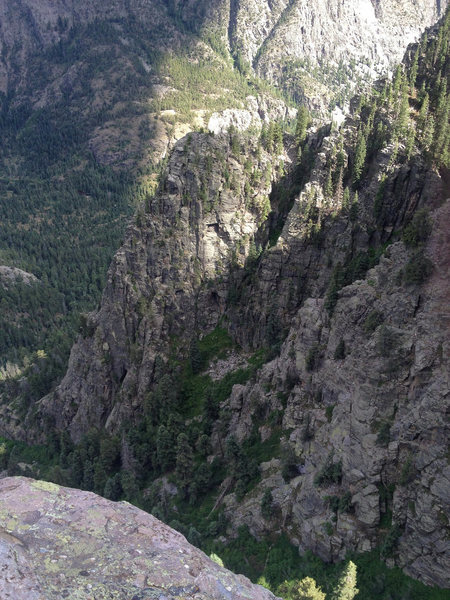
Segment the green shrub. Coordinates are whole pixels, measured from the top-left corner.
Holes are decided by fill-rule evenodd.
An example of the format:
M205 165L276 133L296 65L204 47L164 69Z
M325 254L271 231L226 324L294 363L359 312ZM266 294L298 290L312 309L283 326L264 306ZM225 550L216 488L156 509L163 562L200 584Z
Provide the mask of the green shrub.
M345 342L342 338L336 347L334 354L334 359L337 360L343 360L345 357Z
M335 463L332 460L332 454L330 454L327 459L323 466L316 475L314 479L314 483L316 486L332 484L333 483L340 484L342 477L342 460Z
M380 426L376 441L377 445L384 447L385 447L389 444L390 440L390 426L391 426L389 422L383 422Z
M330 423L332 419L334 409L335 405L334 404L326 407L325 412L327 420Z
M423 251L420 250L415 252L405 267L403 273L403 281L405 284L420 285L430 276L433 270L433 264L428 258L424 256Z
M306 356L305 362L306 370L310 372L315 370L319 365L320 360L321 356L320 348L318 345L314 345L308 352Z
M416 248L427 240L431 232L432 226L428 211L427 209L418 210L409 224L403 231L402 239L408 247Z
M261 514L264 519L268 520L272 517L274 513L273 498L271 490L267 489L264 493L261 502Z
M325 496L324 500L334 513L343 512L350 512L352 507L351 500L351 492L347 492L342 495Z
M323 524L323 527L327 535L330 536L333 534L334 530L333 526L331 522L328 521Z
M380 555L384 558L391 557L398 544L399 539L401 535L401 530L400 525L396 524L391 527L388 533L383 542L380 549Z
M364 322L363 327L364 332L368 334L373 332L384 320L383 315L379 311L375 310L370 312Z

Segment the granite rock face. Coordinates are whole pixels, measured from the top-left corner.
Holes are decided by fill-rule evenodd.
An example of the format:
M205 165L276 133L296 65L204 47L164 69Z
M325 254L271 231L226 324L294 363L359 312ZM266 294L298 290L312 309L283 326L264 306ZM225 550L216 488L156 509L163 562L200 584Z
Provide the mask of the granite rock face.
M47 600L67 598L74 600L129 598L144 600L175 600L181 598L203 600L268 600L276 598L267 590L252 583L245 577L232 574L187 542L183 536L148 514L127 503L113 503L94 494L21 477L0 479L0 587L2 600Z
M293 158L288 146L268 155L251 135L251 125L265 120L262 107L247 98L251 108L214 115L210 127L217 135L194 133L177 142L156 195L140 210L111 266L100 309L84 318L80 337L72 350L68 372L54 393L42 399L15 434L36 442L50 428L68 432L76 443L92 427L117 433L123 424L141 422L147 394L157 385L161 370L173 354L186 361L190 342L224 323L244 356L256 349L276 347L275 358L266 363L253 381L235 387L223 406L230 416L227 434L242 442L258 431L263 441L272 435L271 415L280 415L277 434L295 458L296 476L287 481L280 476L280 457L261 465L263 477L256 491L238 502L234 494L224 494L223 503L231 522L230 535L244 522L257 535L284 529L301 550L311 549L327 561L341 559L348 550L368 551L394 533L398 538L397 564L426 583L449 586L449 486L447 445L448 378L449 216L448 181L417 157L396 163L392 146L383 147L367 166L354 219L340 197L325 194L328 164L339 149L339 134L326 129L307 140L316 158L306 185L292 198L278 238L268 245L269 210L274 218L282 211L275 193L269 203L273 180L282 178L282 169ZM434 265L432 277L422 285L406 285L402 275L412 255L398 235L419 208L428 209L434 230L423 251ZM261 69L278 31L285 32L292 15L311 10L313 4L273 2L256 19L257 43L244 42L255 54L249 57ZM377 266L363 270L338 292L333 315L326 307L327 292L334 270L371 259L374 248L382 250ZM323 21L315 35L323 39L326 18L332 18L340 40L356 8L354 3L322 5ZM350 120L342 127L342 161L345 166L353 161L357 124ZM281 517L269 523L261 518L260 501L265 489L271 489ZM367 17L385 18L387 9L404 8L408 24L410 3L367 3ZM245 7L254 11L265 3L232 2L229 8L233 24L243 18ZM422 25L438 17L438 4L423 3ZM211 436L212 454L220 455L220 422ZM383 181L382 203L376 218L374 206ZM232 29L226 29L234 46L240 44ZM249 135L226 132L231 125ZM322 49L331 61L332 46ZM265 251L255 260L261 244ZM193 2L182 6L194 10Z

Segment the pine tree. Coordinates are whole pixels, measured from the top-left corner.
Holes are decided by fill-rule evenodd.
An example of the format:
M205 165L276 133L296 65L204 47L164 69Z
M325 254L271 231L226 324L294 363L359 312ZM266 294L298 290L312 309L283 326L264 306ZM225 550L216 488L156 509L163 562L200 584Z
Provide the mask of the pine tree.
M449 119L450 99L447 93L447 89L446 80L444 79L441 84L441 87L437 103L436 114L436 124L435 129L436 133L432 145L432 155L434 163L439 166L448 162L449 144Z
M122 493L122 489L121 482L120 473L116 473L113 477L108 478L104 487L103 496L108 499L115 501L119 500Z
M407 85L405 80L400 91L399 106L398 112L394 128L395 133L398 137L402 138L406 135L409 119L409 102Z
M362 173L365 162L367 150L365 138L361 131L358 134L357 142L355 152L355 156L353 168L353 181L356 186L358 184Z
M194 469L194 463L193 452L186 434L184 433L180 433L177 438L176 459L176 476L181 488L186 492L193 475Z
M273 496L271 490L266 489L262 498L261 503L261 514L264 519L270 519L273 515Z
M282 152L283 148L283 135L282 128L280 123L275 123L274 126L274 149L276 154L280 154Z
M420 46L418 45L414 54L414 55L410 71L409 80L410 87L411 89L411 93L412 93L415 87L418 71L418 63Z
M139 492L139 488L137 483L135 474L133 472L126 470L122 470L120 474L120 483L123 490L124 495L127 500L135 500Z
M433 115L428 115L427 120L426 120L422 134L422 144L425 152L429 152L431 149L433 143L435 130L435 121Z
M402 87L403 81L403 69L402 65L399 64L396 68L393 81L393 92L394 100L398 100L398 95Z
M317 585L314 579L310 577L306 577L300 581L299 584L292 597L295 600L325 600L326 596L322 591Z
M334 197L335 201L338 206L342 206L343 204L344 197L343 182L343 172L342 167L339 171L336 187L335 195Z
M270 123L267 130L266 139L266 150L271 153L273 152L274 148L274 124Z
M156 442L157 456L157 460L160 467L163 472L172 468L175 463L175 454L174 441L172 435L164 425L161 425L158 429Z
M344 189L343 194L343 198L342 205L343 209L349 209L350 205L350 190L348 186Z
M407 129L407 130L405 146L406 155L408 160L410 159L414 148L415 135L415 131L413 126L410 123Z
M333 188L332 175L331 166L329 167L327 178L324 187L324 194L326 199L332 198L333 194Z
M332 595L332 600L353 600L359 590L356 588L357 580L357 572L356 565L351 561L349 561L344 570Z
M300 146L305 141L306 137L307 128L309 124L310 118L309 113L306 107L303 105L298 109L296 126L295 139L296 143Z

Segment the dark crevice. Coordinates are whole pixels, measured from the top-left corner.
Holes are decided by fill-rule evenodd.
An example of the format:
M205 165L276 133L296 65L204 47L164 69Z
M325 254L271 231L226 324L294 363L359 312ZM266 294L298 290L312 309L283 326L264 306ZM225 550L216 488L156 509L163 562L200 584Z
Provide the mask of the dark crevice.
M233 40L236 28L237 20L237 15L239 7L239 0L230 0L230 11L228 27L228 38L231 52L233 53L234 44Z

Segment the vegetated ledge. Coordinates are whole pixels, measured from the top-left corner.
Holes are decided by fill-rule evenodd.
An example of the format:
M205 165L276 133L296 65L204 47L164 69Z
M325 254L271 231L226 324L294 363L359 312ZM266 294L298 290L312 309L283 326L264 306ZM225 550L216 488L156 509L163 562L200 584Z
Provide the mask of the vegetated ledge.
M189 598L200 600L268 600L276 598L268 590L253 584L242 575L235 575L209 558L202 552L189 544L183 536L152 516L125 502L115 503L91 493L21 477L0 479L0 588L3 597L18 600L46 600L66 598L73 600L128 598L137 600Z

